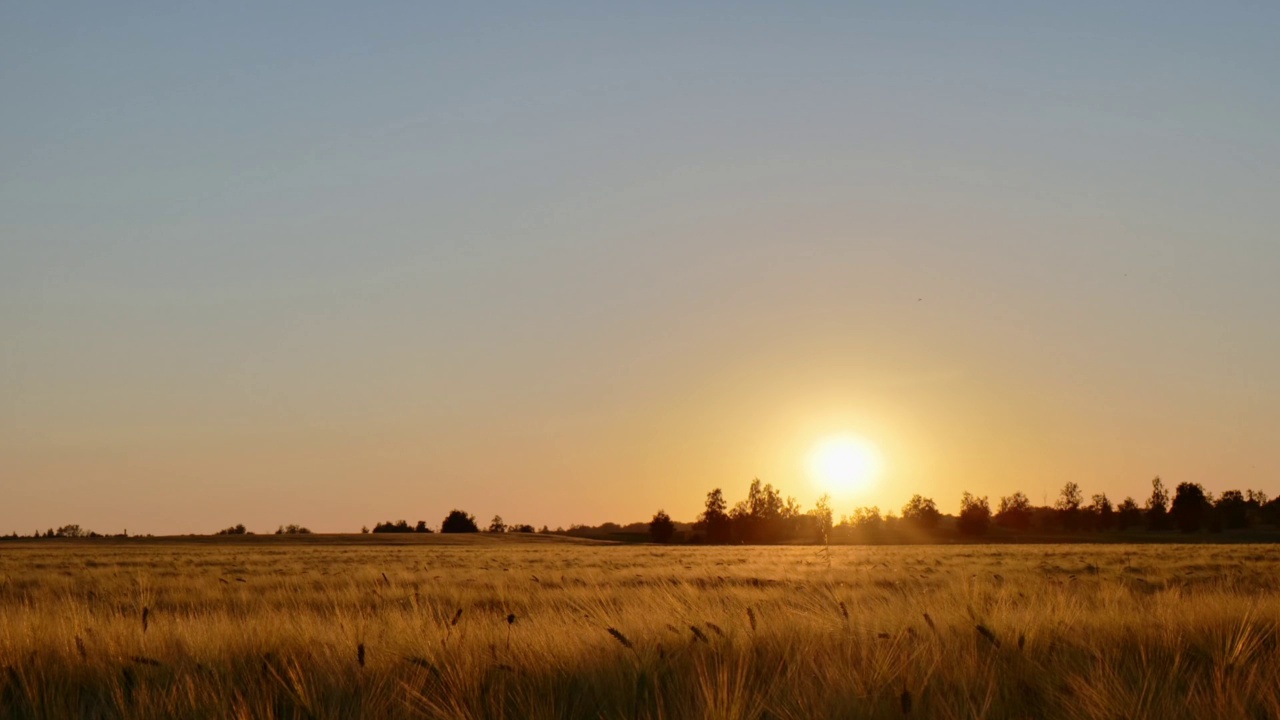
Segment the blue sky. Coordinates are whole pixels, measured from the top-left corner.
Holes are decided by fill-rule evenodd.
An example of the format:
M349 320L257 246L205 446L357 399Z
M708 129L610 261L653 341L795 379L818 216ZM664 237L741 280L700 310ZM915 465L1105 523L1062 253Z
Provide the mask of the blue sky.
M0 508L0 528L70 523L161 532L298 521L337 531L400 515L436 519L455 505L534 524L637 519L660 507L687 519L716 484L734 496L757 474L809 502L820 490L802 476L804 449L826 432L857 432L880 444L888 459L886 483L847 503L897 507L918 487L950 509L964 488L995 497L1021 488L1036 498L1073 479L1089 490L1143 496L1154 473L1216 489L1273 482L1280 468L1277 354L1280 102L1276 88L1280 11L1268 4L859 4L432 7L424 4L121 5L8 5L0 14L0 438L0 481L17 500Z

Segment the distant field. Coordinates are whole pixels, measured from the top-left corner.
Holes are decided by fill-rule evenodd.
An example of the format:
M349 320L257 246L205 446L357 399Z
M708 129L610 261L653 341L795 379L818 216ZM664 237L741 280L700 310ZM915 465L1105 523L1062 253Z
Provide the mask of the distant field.
M0 543L0 713L4 717L133 717L715 718L919 717L939 718L1280 718L1280 548L1268 545L1185 545L707 548L609 545L553 538L315 538L282 542L253 538L188 541Z

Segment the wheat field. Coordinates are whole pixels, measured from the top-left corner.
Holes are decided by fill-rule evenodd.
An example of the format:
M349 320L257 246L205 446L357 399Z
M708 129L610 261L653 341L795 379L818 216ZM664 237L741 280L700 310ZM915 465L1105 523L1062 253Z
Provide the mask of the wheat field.
M605 545L543 539L435 537L411 542L251 539L241 542L14 542L0 546L0 710L12 718L876 718L1280 718L1279 602L1280 550L1261 545L844 547L670 547Z

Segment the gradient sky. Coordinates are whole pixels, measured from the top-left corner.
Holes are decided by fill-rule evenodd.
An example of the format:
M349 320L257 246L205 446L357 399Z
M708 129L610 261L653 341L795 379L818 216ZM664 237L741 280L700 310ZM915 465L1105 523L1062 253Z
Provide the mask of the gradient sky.
M7 3L0 11L0 532L75 523L103 532L209 532L240 521L261 532L292 521L323 531L350 531L386 518L437 523L451 507L537 525L645 520L658 508L691 520L715 485L736 501L756 475L809 506L821 491L804 473L807 448L829 433L858 432L882 448L887 472L875 490L836 501L837 515L864 504L894 510L919 491L953 512L964 489L995 498L1021 488L1038 503L1072 480L1090 492L1146 498L1151 478L1280 491L1280 5L1263 3L633 4L207 3Z

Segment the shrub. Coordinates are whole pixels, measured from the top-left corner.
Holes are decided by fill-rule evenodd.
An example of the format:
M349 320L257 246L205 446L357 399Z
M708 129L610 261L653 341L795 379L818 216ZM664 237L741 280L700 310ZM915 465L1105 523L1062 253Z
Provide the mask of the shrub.
M401 520L394 522L388 521L376 524L372 532L377 533L410 533L415 531L410 526L406 520Z
M461 510L453 509L446 517L442 523L441 528L441 533L469 533L480 532L474 515L468 514Z
M281 535L311 534L312 531L303 526L295 524L280 525L274 534Z

